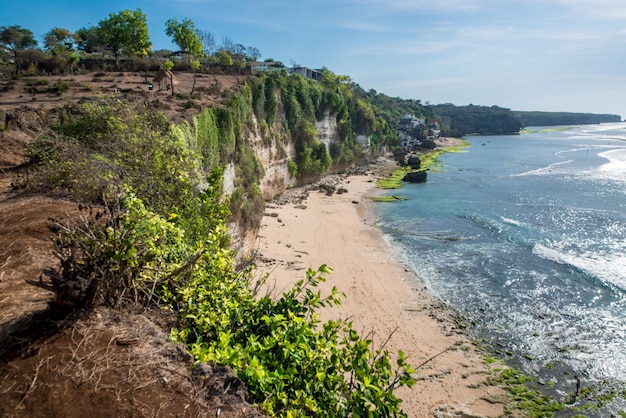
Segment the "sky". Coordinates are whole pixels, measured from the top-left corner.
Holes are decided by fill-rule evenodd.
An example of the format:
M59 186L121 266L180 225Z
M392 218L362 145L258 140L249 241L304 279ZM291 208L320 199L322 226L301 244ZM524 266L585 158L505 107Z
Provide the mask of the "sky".
M153 49L178 49L164 33L166 20L190 18L198 29L211 32L219 45L225 36L237 43L258 48L263 59L272 58L290 66L294 63L311 68L325 67L337 74L347 75L364 89L431 104L450 103L457 105L496 105L516 110L562 111L618 114L626 119L626 0L244 0L110 0L105 2L84 0L24 0L3 2L0 26L19 25L32 31L42 46L43 35L55 26L72 30L95 25L110 14L126 9L141 9L147 16Z

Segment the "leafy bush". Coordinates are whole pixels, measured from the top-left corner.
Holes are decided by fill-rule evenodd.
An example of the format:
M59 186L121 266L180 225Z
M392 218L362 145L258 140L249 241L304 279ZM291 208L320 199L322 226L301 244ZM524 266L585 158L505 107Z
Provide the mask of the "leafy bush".
M65 308L90 308L99 304L115 307L125 302L132 303L145 302L155 296L154 289L168 280L174 280L182 271L180 263L186 253L186 247L183 230L146 209L142 202L131 193L124 198L120 194L120 200L112 202L95 215L85 208L78 218L63 224L56 222L58 233L54 239L55 253L62 263L59 271L48 271L56 297L56 305ZM104 221L97 221L103 215Z
M294 178L298 176L298 166L295 162L290 160L289 162L288 160L288 171L292 178L293 176Z
M190 236L201 235L210 227L211 216L201 216L209 206L198 204L206 193L199 190L199 184L203 177L202 168L198 156L186 141L186 137L171 129L162 115L143 110L139 113L122 103L111 100L66 108L52 132L39 138L30 145L27 154L34 167L26 179L26 183L30 189L54 193L69 197L81 202L103 204L115 200L119 189L126 185L155 212L166 217L173 212L182 212L179 222L186 224L185 229ZM221 174L218 166L211 171L213 176Z
M49 90L50 92L55 94L59 96L61 96L66 92L68 91L72 83L70 82L57 81Z
M178 215L173 213L166 219L151 211L131 193L127 192L105 215L106 222L90 221L85 216L80 224L59 225L61 231L55 241L62 263L61 271L50 273L59 303L85 309L101 302L114 307L124 303L155 304L171 311L178 317L177 326L170 332L173 340L185 343L198 361L211 361L232 367L248 387L251 397L269 416L326 416L330 410L338 416L405 416L399 406L401 401L393 394L396 387L415 383L404 355L400 351L394 366L385 347L372 349L372 340L360 337L348 321L319 321L317 311L321 307L340 303L343 296L335 287L327 297L314 290L332 270L322 265L317 271L309 270L303 279L277 299L256 296L252 270L235 271L232 253L221 244L225 235L224 216L213 217L214 228L200 239L189 240L184 230L177 225Z
M334 288L329 296L323 297L312 289L325 279L323 275L332 272L327 266L322 266L316 271L308 270L305 277L275 301L268 296L259 299L255 298L248 275L232 275L225 277L196 276L177 303L183 310L179 326L171 332L175 340L190 344L192 354L201 361L213 361L231 366L245 382L254 401L261 403L264 412L271 416L327 416L329 410L337 416L405 416L399 408L400 400L392 393L397 386L412 386L415 382L410 373L414 371L406 362L404 355L400 352L394 369L388 352L383 348L372 350L372 340L361 338L349 322L337 321L320 322L316 312L318 308L339 303L343 295Z

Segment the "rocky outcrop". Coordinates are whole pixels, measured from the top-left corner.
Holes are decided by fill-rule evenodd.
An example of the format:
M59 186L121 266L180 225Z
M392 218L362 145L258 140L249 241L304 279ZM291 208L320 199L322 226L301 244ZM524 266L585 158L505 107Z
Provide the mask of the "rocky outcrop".
M418 154L412 153L407 150L403 148L394 151L394 158L398 163L399 165L404 167L409 166L411 169L416 170L420 169L421 165L421 160Z
M419 169L421 165L421 161L419 157L416 155L409 155L407 159L407 163L413 170L417 170Z
M414 183L422 183L426 182L427 178L427 172L425 171L417 171L415 172L410 172L405 175L403 179L403 181Z

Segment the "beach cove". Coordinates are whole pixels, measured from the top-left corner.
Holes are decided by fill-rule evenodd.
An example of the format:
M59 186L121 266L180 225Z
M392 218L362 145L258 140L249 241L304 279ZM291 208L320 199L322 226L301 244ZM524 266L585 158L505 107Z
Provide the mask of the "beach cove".
M400 350L405 352L411 364L418 369L416 374L417 382L412 388L402 388L396 392L403 401L402 408L410 417L451 416L496 417L504 413L504 390L487 384L490 368L456 322L454 313L432 297L416 277L395 257L376 224L375 203L370 198L382 193L376 186L376 179L388 175L394 164L390 159L379 159L358 175L337 175L332 180L342 192L331 194L308 187L289 190L274 203L267 206L260 231L257 252L257 271L269 274L266 291L278 295L304 276L307 269L326 264L335 271L319 286L324 295L334 286L347 295L341 306L324 309L321 320L347 318L363 336L371 334L374 349L380 349L388 338L385 348L393 354ZM444 146L457 145L444 142Z

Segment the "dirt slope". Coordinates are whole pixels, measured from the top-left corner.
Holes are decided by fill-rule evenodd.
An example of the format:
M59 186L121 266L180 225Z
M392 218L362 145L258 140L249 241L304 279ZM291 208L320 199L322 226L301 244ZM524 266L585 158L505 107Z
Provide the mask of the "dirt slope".
M196 104L216 103L220 98L202 93L190 108L185 100L172 98L168 91L148 91L140 74L115 74L98 77L88 74L74 77L37 77L13 82L8 80L0 81L0 400L0 417L111 417L173 417L252 417L261 415L245 401L245 389L237 377L227 369L202 365L196 372L191 372L192 358L184 349L167 341L168 319L160 312L117 312L101 309L85 317L61 315L47 310L52 294L25 281L38 279L42 269L56 267L57 261L52 254L50 218L62 219L75 213L76 204L64 200L26 194L11 187L25 160L23 146L46 127L48 111L60 106L92 99L104 94L112 94L129 101L145 101L147 105L159 106L173 119L189 119L197 110ZM219 91L237 87L237 77L222 76ZM59 96L48 90L57 82L68 82L69 88ZM191 76L183 76L177 88L190 90ZM197 86L209 88L215 81L201 78Z

